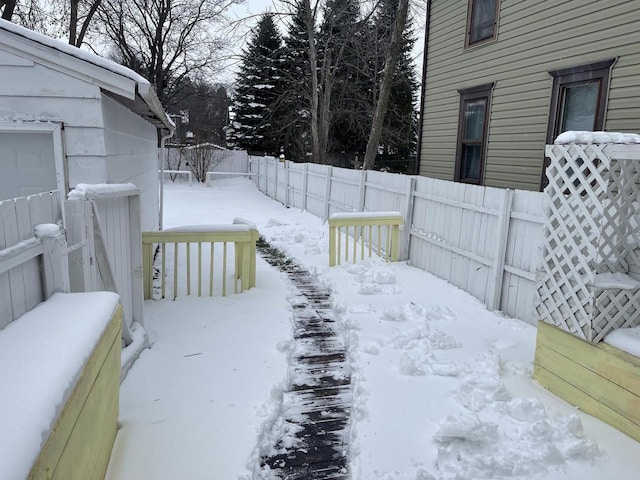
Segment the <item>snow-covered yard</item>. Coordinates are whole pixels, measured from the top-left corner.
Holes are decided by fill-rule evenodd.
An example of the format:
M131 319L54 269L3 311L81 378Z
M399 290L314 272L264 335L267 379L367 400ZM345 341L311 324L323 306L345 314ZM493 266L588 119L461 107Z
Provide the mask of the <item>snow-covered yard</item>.
M328 268L328 226L308 213L284 207L261 194L246 178L217 181L210 187L167 184L165 188L165 227L232 222L235 216L254 221L263 237L317 274L318 281L332 289L334 309L352 362L354 403L348 441L351 476L354 480L407 479L636 479L640 470L640 445L625 435L562 402L531 380L536 331L533 326L488 311L478 300L434 276L403 263L387 264L373 260L357 264ZM180 297L176 300L146 302L146 325L152 345L132 367L121 389L120 427L107 478L114 480L135 479L235 479L268 478L267 473L259 471L258 453L267 448L265 433L273 421L287 385L287 357L292 345L288 303L289 287L283 275L258 258L256 289L224 298Z

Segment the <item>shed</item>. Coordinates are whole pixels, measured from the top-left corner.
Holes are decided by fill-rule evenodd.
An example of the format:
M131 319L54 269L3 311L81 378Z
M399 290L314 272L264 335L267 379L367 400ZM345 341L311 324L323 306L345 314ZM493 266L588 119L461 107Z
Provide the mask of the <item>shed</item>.
M31 31L0 19L0 104L0 154L3 170L0 180L0 200L29 195L46 191L59 190L62 196L79 184L132 183L140 192L141 230L157 230L159 213L158 184L159 153L163 138L173 133L174 125L163 109L153 88L147 80L123 66L62 42Z

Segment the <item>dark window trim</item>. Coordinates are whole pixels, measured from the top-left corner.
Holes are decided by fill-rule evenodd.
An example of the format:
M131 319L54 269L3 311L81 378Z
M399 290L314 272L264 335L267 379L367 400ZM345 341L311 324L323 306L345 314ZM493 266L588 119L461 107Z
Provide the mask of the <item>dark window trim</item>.
M489 124L492 93L495 83L490 83L482 85L458 90L460 97L457 138L456 143L456 153L454 175L454 181L482 185L484 184L485 166L486 162L487 142L489 130ZM465 126L464 117L464 107L466 102L486 97L487 101L485 111L484 127L482 139L480 172L479 170L479 180L471 179L463 179L461 175L462 165L462 149L463 145L462 140Z
M467 14L467 18L465 36L465 49L471 48L491 42L497 39L498 25L499 16L500 8L500 0L494 0L496 4L495 13L493 34L489 37L473 42L470 42L473 5L474 0L468 0Z
M553 81L546 139L546 144L552 144L558 134L561 120L560 113L561 100L563 87L591 81L599 81L598 98L596 108L596 130L603 130L604 126L611 70L617 59L613 58L597 62L549 71L549 75L553 77ZM551 161L545 156L541 177L540 188L541 192L547 184L546 169Z

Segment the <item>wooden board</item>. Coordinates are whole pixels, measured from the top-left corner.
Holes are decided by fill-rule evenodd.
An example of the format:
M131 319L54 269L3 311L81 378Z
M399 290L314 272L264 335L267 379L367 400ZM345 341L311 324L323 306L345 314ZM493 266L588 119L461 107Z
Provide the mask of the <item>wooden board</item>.
M534 370L534 378L544 387L573 405L613 426L640 442L640 359L608 345L594 345L544 322L539 321Z
M110 322L84 368L73 391L64 406L44 446L29 475L28 479L75 480L100 480L104 478L114 440L116 435L119 404L120 352L120 341L122 329L122 309L119 305Z

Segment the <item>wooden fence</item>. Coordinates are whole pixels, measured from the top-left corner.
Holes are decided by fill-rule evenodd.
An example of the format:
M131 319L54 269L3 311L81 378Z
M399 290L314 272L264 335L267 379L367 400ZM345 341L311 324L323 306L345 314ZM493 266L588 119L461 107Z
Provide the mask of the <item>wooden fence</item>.
M41 272L43 248L42 243L34 237L35 227L40 224L55 224L61 221L60 199L58 191L25 197L21 197L0 202L0 329L45 300L46 289L45 280Z
M400 257L416 267L437 275L480 299L492 310L500 310L511 316L533 323L537 321L533 304L536 287L536 271L540 264L539 246L542 242L542 226L544 219L544 193L493 188L451 182L422 177L361 170L353 170L317 164L281 162L274 158L250 157L250 171L259 190L287 206L303 209L326 221L335 212L357 212L400 211L405 220L401 234Z

